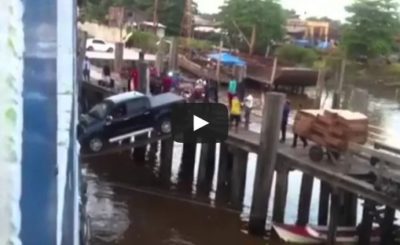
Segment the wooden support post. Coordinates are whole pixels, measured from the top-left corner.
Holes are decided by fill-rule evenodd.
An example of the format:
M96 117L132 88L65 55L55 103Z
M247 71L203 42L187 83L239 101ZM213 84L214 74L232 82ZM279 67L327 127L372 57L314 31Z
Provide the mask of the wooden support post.
M305 226L309 221L310 209L312 193L313 183L314 179L311 175L304 173L303 173L300 192L300 197L298 208L298 216L296 224L298 225Z
M286 99L285 95L280 93L270 92L266 94L265 104L263 110L263 119L257 163L253 192L253 197L250 214L249 229L252 234L264 234L265 230L266 214L267 216L269 205L269 200L275 165L277 154L276 154L279 142L279 130L281 122L281 118L283 110L283 106Z
M331 194L331 202L329 220L328 233L327 244L330 245L334 245L336 242L336 238L338 222L338 218L340 205L340 196L338 192L338 190L333 190Z
M381 245L394 244L395 240L394 233L395 210L392 208L388 206L386 206L383 220L381 224L382 233L381 234L380 243Z
M150 144L149 146L148 157L149 161L154 162L157 160L157 156L159 141L157 141L155 142ZM156 131L152 131L150 135L151 138L156 137L157 137L157 133Z
M192 180L193 178L195 162L196 148L196 144L194 143L185 143L183 144L182 157L182 161L180 169L179 178L185 180Z
M272 217L273 222L282 223L284 223L285 210L287 197L288 187L288 179L289 171L285 166L281 166L277 168L276 175L275 194L274 198L273 215L273 219Z
M339 109L341 108L340 104L341 98L341 94L337 91L335 91L333 95L332 106L333 109Z
M162 141L161 142L160 163L160 178L164 181L168 183L171 177L172 160L173 152L173 140L174 139L170 138Z
M138 147L134 148L133 157L137 162L144 163L146 159L147 144L146 146ZM146 134L143 134L135 136L135 141L142 141L148 139L148 133L144 133Z
M324 226L327 225L328 215L329 198L330 194L330 185L323 181L321 181L320 192L319 202L318 219L318 225Z
M220 147L219 158L218 167L217 188L217 194L216 198L218 202L224 203L228 202L229 197L228 192L230 185L230 183L231 179L229 178L231 171L233 163L233 157L232 153L228 151L228 147L226 143L220 143Z
M352 90L352 95L351 93L349 104L350 110L351 110L359 112L366 114L368 111L368 104L369 98L368 91L363 89L358 89L356 88Z
M363 211L362 216L362 220L359 226L358 233L359 237L358 244L361 245L369 245L371 236L373 217L372 213L375 209L375 202L369 200L365 200L364 203Z
M357 221L357 196L349 192L343 192L343 204L341 210L342 210L339 225L342 226L355 226Z
M242 204L245 188L246 179L247 167L248 152L245 151L240 149L235 149L235 151L233 155L233 162L231 178L231 196L230 200L233 207L237 209L241 209L242 208Z
M211 184L213 178L215 166L215 143L203 143L201 147L201 153L200 157L199 168L197 178L197 185L201 187L202 186L207 186Z

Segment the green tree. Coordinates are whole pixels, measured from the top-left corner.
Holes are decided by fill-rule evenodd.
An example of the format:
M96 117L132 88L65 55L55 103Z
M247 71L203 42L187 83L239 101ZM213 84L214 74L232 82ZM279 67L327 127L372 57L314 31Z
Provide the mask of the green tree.
M284 45L280 47L276 50L276 54L279 60L280 61L287 64L299 66L312 67L317 60L318 59L318 55L315 50L307 48L299 47L294 45L288 44L289 45Z
M345 8L352 15L347 19L348 23L344 28L344 32L342 40L342 46L349 57L354 57L360 55L366 55L369 57L375 57L381 55L385 55L392 51L394 44L394 40L395 36L398 32L399 22L398 8L397 3L393 0L356 0L353 4Z
M284 14L281 5L274 0L228 0L221 8L220 17L224 27L232 38L234 40L244 41L248 49L250 55L258 48L264 50L269 45L271 41L281 39L283 35L283 28L285 23Z

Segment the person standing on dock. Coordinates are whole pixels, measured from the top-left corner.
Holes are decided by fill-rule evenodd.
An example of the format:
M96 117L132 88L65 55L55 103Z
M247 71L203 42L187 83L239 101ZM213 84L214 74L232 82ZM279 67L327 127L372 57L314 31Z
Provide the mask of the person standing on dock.
M232 78L229 83L228 90L228 99L229 107L230 109L232 105L232 101L233 97L237 95L237 90L238 84L236 80L237 79Z
M90 80L90 74L91 64L89 58L86 56L83 62L83 80L87 82L91 81Z
M294 132L293 131L294 135L292 147L295 148L297 147L297 141L300 136L300 139L303 143L304 148L308 146L308 144L307 139L303 137L298 135ZM299 108L299 112L302 108L302 105L300 103Z
M139 83L139 72L138 70L135 62L133 62L132 65L132 67L130 71L130 76L129 80L128 89L129 91L133 91L137 89L138 89Z
M286 141L286 133L288 121L289 116L290 112L290 101L287 100L284 106L282 117L281 126L281 138L280 142L283 143Z
M109 66L107 65L106 64L103 68L103 80L105 83L107 87L111 87L111 70Z
M235 123L235 129L236 133L238 131L238 127L240 123L241 119L241 103L238 97L239 96L234 95L231 102L230 113L230 118L231 124L234 123Z
M250 119L251 112L253 108L253 102L254 100L252 95L250 94L249 94L245 97L244 102L244 110L245 128L248 129L249 129Z

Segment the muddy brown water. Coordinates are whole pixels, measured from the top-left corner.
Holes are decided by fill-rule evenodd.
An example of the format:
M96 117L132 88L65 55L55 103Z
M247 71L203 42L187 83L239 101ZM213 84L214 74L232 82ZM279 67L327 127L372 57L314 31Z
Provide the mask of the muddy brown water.
M127 152L91 160L82 164L86 171L86 177L88 185L88 201L87 208L91 221L92 236L90 244L99 245L113 244L130 245L153 245L164 244L191 245L250 244L268 244L266 238L249 235L246 228L251 204L252 186L254 180L256 155L249 154L245 193L242 210L236 210L231 208L229 203L219 202L216 193L216 179L218 166L216 166L214 178L209 190L201 191L196 189L196 184L197 167L200 147L197 147L196 161L194 169L193 179L180 178L180 171L182 144L175 143L174 149L171 184L166 185L158 180L158 162L137 163L132 160ZM382 141L394 145L400 145L400 115L398 103L385 96L380 95L371 98L369 109L369 117L372 124L377 126L376 132ZM301 176L301 172L293 171L289 177L289 187L285 218L285 222L293 223L297 216L297 208ZM318 179L314 184L311 207L310 222L315 224L317 219L319 184ZM251 128L256 131L261 127L256 122ZM325 104L331 103L329 97Z

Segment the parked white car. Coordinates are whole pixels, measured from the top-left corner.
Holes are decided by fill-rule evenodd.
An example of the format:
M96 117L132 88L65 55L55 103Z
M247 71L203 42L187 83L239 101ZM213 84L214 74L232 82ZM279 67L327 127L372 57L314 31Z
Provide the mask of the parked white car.
M113 52L115 47L114 46L113 44L108 43L103 40L94 38L90 39L87 39L86 44L86 48L88 51L92 51L109 52Z

